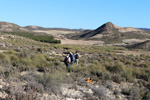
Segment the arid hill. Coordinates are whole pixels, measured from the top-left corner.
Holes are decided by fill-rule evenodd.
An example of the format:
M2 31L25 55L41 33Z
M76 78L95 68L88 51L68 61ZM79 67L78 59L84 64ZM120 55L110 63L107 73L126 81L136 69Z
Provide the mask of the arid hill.
M26 31L30 32L28 31L32 32L45 33L51 34L56 33L62 33L60 32L65 33L63 32L72 33L81 32L85 30L83 29L74 29L60 28L47 28L39 26L28 26L22 27L16 24L7 22L0 21L0 32L16 32L25 31L26 33Z
M95 41L101 41L102 43L109 44L119 43L119 45L123 45L127 43L127 44L131 44L136 43L142 41L142 42L148 39L150 39L150 30L143 28L145 29L138 28L140 29L129 27L120 27L110 22L106 23L94 30L75 29L59 28L47 28L39 26L30 26L22 27L18 25L12 23L4 22L1 21L0 24L0 32L23 32L18 34L23 34L27 32L36 34L41 35L51 35L55 37L55 39L59 39L65 42L66 43L72 43L67 41L69 40L67 39L68 37L70 41L71 39L80 40L86 40L87 42L89 41L90 43L91 45L91 40L92 42ZM82 44L84 44L83 42Z
M11 23L0 21L0 32L5 32L3 31L7 32L11 32L22 31L28 31L28 30L18 25Z
M130 46L128 46L128 48L133 49L141 49L150 50L150 40L148 40L143 42L135 44L134 44Z
M81 32L85 30L83 29L75 29L61 28L47 28L39 26L25 26L27 27L23 27L29 30L53 30L66 31L80 31Z
M110 22L106 23L96 29L95 30L86 32L79 35L79 34L75 36L71 37L74 38L79 39L94 40L101 40L106 42L107 43L119 43L117 42L121 43L123 41L121 40L128 39L141 39L150 38L150 31L146 30L138 29L130 27L121 27L117 26Z

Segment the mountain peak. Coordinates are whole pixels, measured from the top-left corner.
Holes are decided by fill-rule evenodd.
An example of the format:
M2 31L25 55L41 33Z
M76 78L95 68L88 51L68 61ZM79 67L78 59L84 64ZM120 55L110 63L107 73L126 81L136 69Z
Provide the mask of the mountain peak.
M116 25L111 22L107 22L96 29L92 31L88 32L85 32L87 33L81 35L80 37L82 38L91 39L95 40L95 39L99 40L103 40L108 43L111 41L117 42L121 42L122 40L126 38L126 39L131 38L135 38L142 39L143 37L144 36L150 38L150 37L149 33L143 30L137 29L130 27L121 27Z
M104 24L99 28L103 28L107 30L109 29L109 30L116 27L115 26L112 22L108 22Z
M106 23L105 24L105 25L110 26L114 25L113 24L112 22L108 22Z

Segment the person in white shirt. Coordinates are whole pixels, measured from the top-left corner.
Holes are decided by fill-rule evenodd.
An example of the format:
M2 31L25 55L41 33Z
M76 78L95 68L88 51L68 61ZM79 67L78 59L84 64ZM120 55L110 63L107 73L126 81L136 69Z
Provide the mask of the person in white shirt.
M64 60L64 64L65 63L67 68L69 68L69 67L71 60L69 56L69 55L68 53Z

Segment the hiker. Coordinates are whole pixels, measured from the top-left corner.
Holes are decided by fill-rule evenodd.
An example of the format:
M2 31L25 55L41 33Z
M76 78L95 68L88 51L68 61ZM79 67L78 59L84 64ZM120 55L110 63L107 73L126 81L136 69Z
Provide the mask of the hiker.
M73 56L72 52L70 52L69 56L71 60L71 65L75 59L74 54Z
M76 52L75 56L74 54L76 64L78 65L79 61L79 55L77 51Z
M70 62L70 58L68 53L64 60L64 64L65 63L67 68L69 68Z

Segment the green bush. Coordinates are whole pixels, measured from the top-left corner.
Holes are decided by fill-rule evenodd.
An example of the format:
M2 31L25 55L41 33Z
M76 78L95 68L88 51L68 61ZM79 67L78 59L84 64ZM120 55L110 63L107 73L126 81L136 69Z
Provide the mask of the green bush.
M120 76L122 75L116 74L115 73L112 77L112 80L115 82L120 84L123 80L124 79Z
M55 40L53 36L43 36L37 35L39 36L34 36L30 38L33 39L37 41L43 42L52 43L60 44L62 42L59 40Z
M4 32L2 33L9 34L16 35L28 38L38 41L43 42L50 43L54 43L59 44L62 42L59 40L54 39L54 37L52 36L46 35L42 34L44 35L39 35L35 33L25 32Z
M110 71L110 72L117 73L121 73L125 70L125 66L122 62L118 61L117 62L113 63L115 62L110 62L106 63L106 69Z
M72 65L70 65L68 69L69 71L73 72L77 72L81 71L81 66L79 64L78 66L74 64Z
M1 58L3 58L4 59L0 59L1 64L0 62L0 64L5 66L6 64L6 66L10 64L11 62L9 56L8 56L4 54L3 55L2 53ZM4 57L2 57L2 56L3 56Z
M139 68L140 67L148 68L150 65L150 63L149 62L145 62L141 64L139 64Z
M136 86L132 86L134 87L130 88L129 92L130 96L129 95L130 99L131 100L141 100L141 94L140 96L141 93L140 88Z
M0 67L0 74L1 76L4 72L5 70L1 65Z
M60 93L60 86L63 81L64 77L64 73L62 72L57 71L50 74L50 73L43 74L45 75L41 78L43 79L38 80L40 84L41 83L44 87L44 89L51 93Z
M126 81L131 82L133 82L135 78L135 75L134 77L133 72L131 68L126 68L126 70L124 70L123 74L122 72L122 77L125 77Z
M130 60L126 60L125 65L131 65L132 63L132 61Z
M5 55L1 53L0 54L0 60L3 60L5 57Z
M119 72L119 73L125 70L125 66L122 62L118 61L117 62L116 64L115 62L114 71L115 72Z
M111 80L112 78L112 74L110 72L106 71L102 71L100 79L107 81L105 80Z

